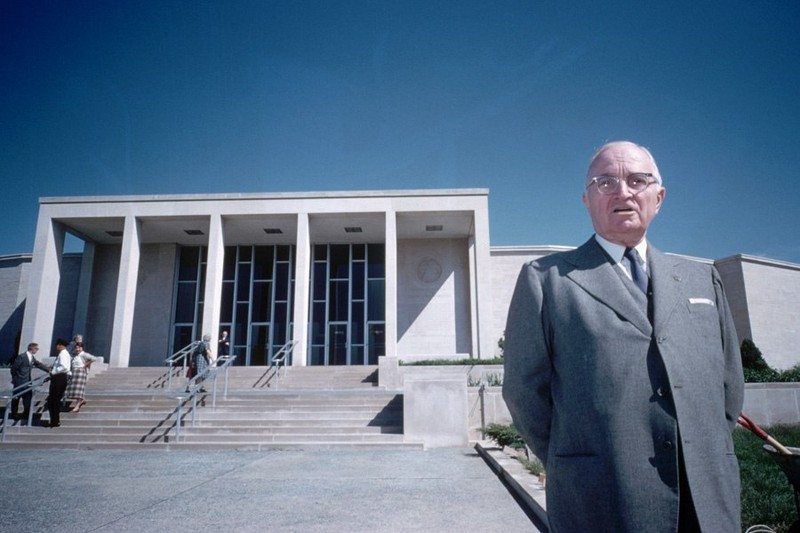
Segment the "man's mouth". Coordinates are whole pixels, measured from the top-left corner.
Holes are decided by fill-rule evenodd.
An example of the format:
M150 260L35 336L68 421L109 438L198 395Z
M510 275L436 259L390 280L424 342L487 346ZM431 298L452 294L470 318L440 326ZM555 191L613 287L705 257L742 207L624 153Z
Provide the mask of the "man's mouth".
M614 213L630 213L634 212L634 209L629 207L618 207L613 210Z

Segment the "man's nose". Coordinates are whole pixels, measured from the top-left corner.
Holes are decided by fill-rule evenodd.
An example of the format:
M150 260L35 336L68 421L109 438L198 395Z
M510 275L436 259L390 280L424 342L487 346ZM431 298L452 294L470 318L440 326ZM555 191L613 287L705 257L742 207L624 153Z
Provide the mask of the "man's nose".
M618 185L617 189L615 192L615 196L627 197L631 196L635 196L635 193L629 188L626 180L620 179Z

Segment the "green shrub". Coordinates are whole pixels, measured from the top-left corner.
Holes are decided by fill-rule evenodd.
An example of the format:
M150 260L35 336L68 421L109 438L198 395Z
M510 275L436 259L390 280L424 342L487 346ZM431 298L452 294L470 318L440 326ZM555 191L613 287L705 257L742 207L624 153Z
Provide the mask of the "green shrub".
M525 444L522 438L514 427L513 425L495 423L491 423L486 427L482 428L482 432L496 442L500 447L510 447L516 449L524 448Z
M763 383L780 381L780 373L770 368L760 369L744 368L743 370L745 383Z
M779 381L784 382L800 382L800 363L790 368L779 373Z
M537 476L544 473L544 468L542 462L536 457L534 455L532 459L519 459L519 460L531 474Z
M770 368L762 356L762 352L757 347L751 339L743 339L740 349L743 369L765 370Z
M743 369L744 379L746 383L763 383L786 382L800 382L800 364L783 371L779 371L771 368L763 358L761 352L750 339L745 339L742 343L740 351L741 355Z
M487 386L494 387L498 387L503 385L503 374L489 373L486 377Z

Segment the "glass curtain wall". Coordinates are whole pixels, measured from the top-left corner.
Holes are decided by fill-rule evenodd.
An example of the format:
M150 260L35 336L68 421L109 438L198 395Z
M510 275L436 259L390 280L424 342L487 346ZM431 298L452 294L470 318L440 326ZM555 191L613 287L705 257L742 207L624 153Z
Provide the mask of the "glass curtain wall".
M227 329L231 344L231 354L237 356L236 365L267 365L271 363L273 355L292 337L295 251L292 245L269 245L265 246L225 246L220 318L220 332ZM188 338L180 347L201 336L200 327L202 316L205 273L205 248L182 247L178 269L175 323L174 329L176 345ZM190 308L194 312L190 327L188 321Z
M177 269L176 281L173 298L174 306L172 353L175 353L192 342L202 337L201 328L206 266L206 247L180 247Z
M385 354L385 246L381 244L329 244L313 246L309 359L309 365L376 365L378 356Z

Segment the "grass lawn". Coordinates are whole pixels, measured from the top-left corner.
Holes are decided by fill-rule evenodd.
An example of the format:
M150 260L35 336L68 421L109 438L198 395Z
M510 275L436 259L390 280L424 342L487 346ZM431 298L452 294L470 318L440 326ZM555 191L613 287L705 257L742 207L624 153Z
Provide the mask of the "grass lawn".
M763 449L764 442L748 430L738 427L734 432L734 444L740 466L742 485L742 526L744 530L755 524L767 525L777 532L786 533L790 531L790 527L798 518L792 486L781 469ZM767 429L769 433L785 446L800 447L800 426L774 426Z

